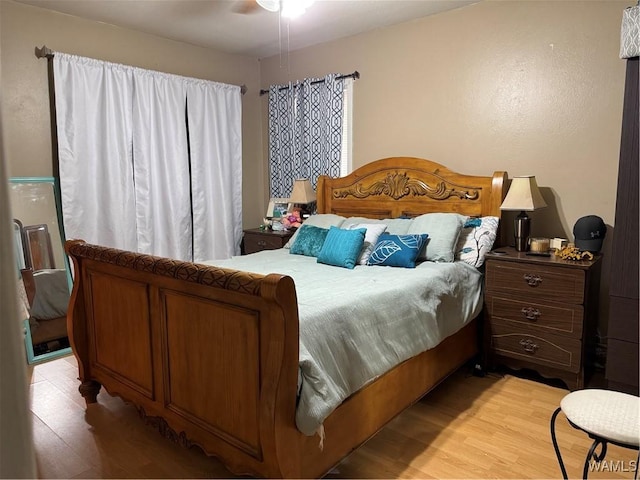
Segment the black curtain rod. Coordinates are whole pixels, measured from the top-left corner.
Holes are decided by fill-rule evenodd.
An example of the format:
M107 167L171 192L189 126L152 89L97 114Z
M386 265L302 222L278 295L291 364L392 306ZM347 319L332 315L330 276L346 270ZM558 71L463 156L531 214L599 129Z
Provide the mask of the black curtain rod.
M352 72L354 73L337 76L336 79L351 78L355 79L359 79L361 74L357 71ZM269 90L260 89L260 96L264 95L270 92L269 91ZM324 82L323 78L322 80L318 80L311 82L312 85L322 83ZM289 88L289 86L284 86L279 89L280 91L285 90Z
M54 52L45 45L41 48L35 47L35 54L37 58L43 58L52 59L54 56ZM247 86L243 84L243 85L240 86L242 96L243 95L247 92Z

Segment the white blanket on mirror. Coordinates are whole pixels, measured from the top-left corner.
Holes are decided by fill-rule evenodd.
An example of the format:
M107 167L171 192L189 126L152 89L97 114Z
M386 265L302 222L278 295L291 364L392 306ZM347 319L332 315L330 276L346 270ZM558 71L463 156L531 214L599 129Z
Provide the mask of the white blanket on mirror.
M297 427L303 434L312 435L321 427L324 420L342 401L374 379L402 362L439 344L442 340L456 332L480 313L482 306L482 274L475 268L463 262L445 263L423 262L414 269L374 266L356 266L353 270L316 263L316 258L290 254L288 248L258 252L254 254L205 262L212 265L263 274L278 273L292 277L295 283L298 302L300 342L300 371L302 379L296 416Z

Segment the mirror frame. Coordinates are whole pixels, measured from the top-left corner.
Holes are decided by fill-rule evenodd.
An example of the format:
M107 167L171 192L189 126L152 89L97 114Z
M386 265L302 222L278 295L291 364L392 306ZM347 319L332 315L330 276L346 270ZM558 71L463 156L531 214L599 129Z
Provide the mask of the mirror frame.
M59 182L57 178L53 177L13 177L9 178L9 184L47 183L52 184L59 233L61 242L64 248L65 239L64 230L62 222L62 206ZM51 360L59 357L66 356L72 353L71 347L69 347L39 355L35 355L32 340L29 322L29 318L23 320L23 326L26 355L28 364L36 364ZM69 293L71 295L73 284L73 280L70 267L69 258L63 250L64 267L66 271Z

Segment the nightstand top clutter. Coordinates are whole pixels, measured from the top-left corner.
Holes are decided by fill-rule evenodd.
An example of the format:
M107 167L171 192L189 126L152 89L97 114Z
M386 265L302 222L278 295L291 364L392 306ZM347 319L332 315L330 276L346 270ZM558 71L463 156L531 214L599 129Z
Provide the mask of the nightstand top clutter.
M551 264L558 267L577 268L588 269L601 260L602 255L598 254L594 254L593 260L567 260L557 257L552 252L548 256L538 255L534 255L529 252L520 252L512 247L501 247L492 251L487 254L487 259L498 259L502 261L506 261L544 265Z

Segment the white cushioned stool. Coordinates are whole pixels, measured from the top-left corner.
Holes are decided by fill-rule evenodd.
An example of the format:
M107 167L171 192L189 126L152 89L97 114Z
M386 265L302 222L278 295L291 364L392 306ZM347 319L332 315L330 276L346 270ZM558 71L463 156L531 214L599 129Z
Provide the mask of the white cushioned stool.
M590 459L600 463L606 455L608 443L635 450L639 450L640 440L640 397L615 391L595 389L585 389L571 392L562 399L559 407L552 415L550 425L552 440L564 480L568 478L558 445L555 432L555 423L560 410L564 413L571 426L587 433L594 441L586 456L582 478L586 480ZM600 445L600 453L595 452ZM638 474L636 466L635 479Z

